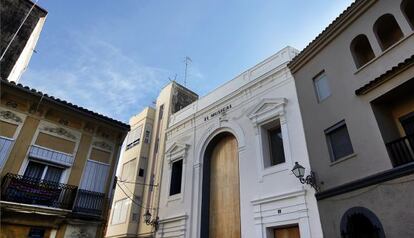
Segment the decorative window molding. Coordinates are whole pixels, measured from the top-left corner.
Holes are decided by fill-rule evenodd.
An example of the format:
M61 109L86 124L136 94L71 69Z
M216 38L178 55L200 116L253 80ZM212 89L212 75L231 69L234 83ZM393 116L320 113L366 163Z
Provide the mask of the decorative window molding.
M98 147L105 150L110 151L114 150L113 149L113 146L110 144L104 141L94 141L92 144L93 146Z
M247 116L251 121L255 129L255 134L257 143L256 148L258 166L259 182L263 182L263 177L267 175L283 171L288 170L291 163L291 157L288 128L286 121L286 113L285 108L288 101L286 98L265 98L261 100L248 111ZM265 160L268 156L268 141L263 138L267 135L264 135L266 125L274 121L279 119L280 127L282 134L285 162L271 166L265 166Z
M51 134L55 134L61 136L61 137L65 137L72 140L77 140L78 138L73 134L64 128L60 127L54 127L46 126L40 129L43 131L50 132Z
M0 112L0 116L1 120L19 124L23 122L23 119L15 113L7 110L3 110L1 111Z
M258 103L248 112L248 116L249 118L255 126L265 123L275 118L280 118L282 124L286 123L285 122L285 106L287 103L287 99L283 98L273 98L275 99L264 98Z
M187 150L188 152L189 145L187 144L177 142L172 145L169 148L166 152L166 158L170 166L172 165L172 163L180 159L183 159L183 164L185 163L185 159L187 155Z

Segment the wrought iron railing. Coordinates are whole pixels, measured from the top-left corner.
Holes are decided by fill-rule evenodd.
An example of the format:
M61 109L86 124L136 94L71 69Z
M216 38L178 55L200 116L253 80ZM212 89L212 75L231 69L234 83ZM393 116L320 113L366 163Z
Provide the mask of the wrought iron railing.
M104 208L105 198L105 194L86 190L78 189L78 191L73 209L74 212L92 214L97 216L101 216Z
M76 193L77 187L71 185L47 181L9 173L4 176L2 183L1 199L5 201L28 204L39 205L64 209L71 209Z
M414 134L406 136L390 142L386 144L388 151L392 161L394 167L395 167L406 164L412 162L414 162Z

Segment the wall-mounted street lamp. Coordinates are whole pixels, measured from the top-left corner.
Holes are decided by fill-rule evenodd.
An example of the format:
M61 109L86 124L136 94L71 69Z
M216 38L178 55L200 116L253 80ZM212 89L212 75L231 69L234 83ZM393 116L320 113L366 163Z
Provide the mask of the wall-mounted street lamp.
M305 177L304 178L305 172L305 168L302 166L297 162L295 162L295 164L292 170L293 174L297 177L302 184L307 184L314 188L317 191L319 191L319 186L317 185L315 176L314 172L311 171L309 175Z
M159 230L158 229L159 223L159 219L158 215L155 219L151 220L152 215L149 211L148 209L144 215L143 215L145 223L148 225L150 225L154 227L155 231Z

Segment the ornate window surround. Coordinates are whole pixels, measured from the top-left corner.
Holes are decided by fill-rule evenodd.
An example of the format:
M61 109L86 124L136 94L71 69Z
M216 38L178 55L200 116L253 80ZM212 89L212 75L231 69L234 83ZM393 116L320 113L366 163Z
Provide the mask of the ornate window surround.
M288 101L286 98L264 98L252 107L248 112L247 116L252 123L255 130L255 135L257 143L256 146L257 161L258 166L259 182L263 181L264 176L287 170L290 168L291 162L291 157L289 137L286 117L286 113L285 108ZM285 158L285 162L280 164L265 168L264 163L264 146L266 146L262 138L262 126L278 119L279 119L282 132L284 150Z
M187 153L190 146L190 145L184 143L176 142L175 142L166 150L165 154L166 158L166 162L169 164L167 174L168 178L167 197L168 195L167 203L172 201L181 200L182 203L183 201L183 196L185 188L186 161ZM181 160L183 161L182 166L182 170L181 189L180 193L170 196L169 193L168 194L171 185L172 167L173 163L180 160Z

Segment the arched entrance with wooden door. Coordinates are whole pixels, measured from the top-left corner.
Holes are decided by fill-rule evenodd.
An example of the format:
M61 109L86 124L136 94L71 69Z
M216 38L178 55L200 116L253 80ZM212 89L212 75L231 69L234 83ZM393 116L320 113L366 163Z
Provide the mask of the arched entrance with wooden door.
M203 167L202 206L201 229L201 238L241 238L240 215L240 197L238 147L237 141L234 135L226 131L215 136L209 143L204 154Z

